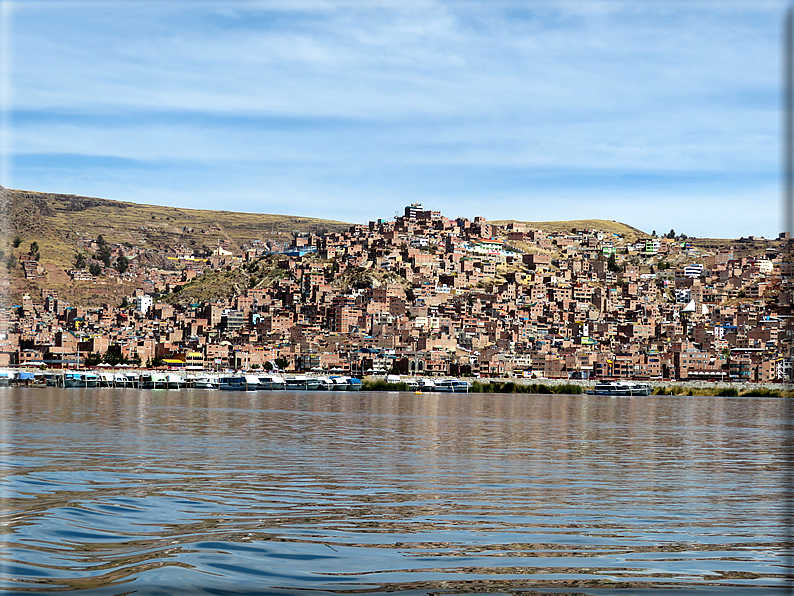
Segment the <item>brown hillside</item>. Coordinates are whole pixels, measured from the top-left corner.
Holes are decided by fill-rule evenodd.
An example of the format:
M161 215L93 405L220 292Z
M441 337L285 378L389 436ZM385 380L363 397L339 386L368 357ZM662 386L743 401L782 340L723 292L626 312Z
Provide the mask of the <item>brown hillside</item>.
M632 242L639 238L645 238L651 235L629 225L611 220L589 219L585 220L556 221L540 222L525 222L517 220L502 220L492 221L491 223L501 226L505 226L510 223L522 223L529 229L539 229L548 232L569 232L573 229L594 229L609 233L617 233L622 235L627 240Z
M80 241L96 239L100 234L110 244L123 244L148 251L173 250L180 246L196 250L211 249L223 243L229 251L239 253L240 245L255 239L283 244L291 241L295 232L316 232L343 230L351 225L343 222L287 215L240 213L144 205L90 197L0 188L3 196L4 222L3 241L0 245L3 255L2 273L6 286L3 293L17 299L24 292L35 292L42 287L56 288L63 297L78 299L84 305L87 292L93 303L107 298L114 301L119 291L124 292L126 288L90 284L90 291L86 292L85 283L71 282L64 271L72 267L76 252L87 252L80 248ZM46 280L27 281L13 260L28 251L32 242L38 243L41 265L48 271ZM19 247L13 247L14 238L20 240Z

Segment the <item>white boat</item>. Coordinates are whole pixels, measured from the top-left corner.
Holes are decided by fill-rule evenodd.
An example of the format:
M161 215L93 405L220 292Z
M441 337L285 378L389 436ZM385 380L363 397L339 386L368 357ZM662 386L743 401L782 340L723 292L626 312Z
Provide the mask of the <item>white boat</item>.
M282 390L286 388L286 384L284 378L280 376L276 375L263 375L258 377L259 378L260 388L264 389L275 390Z
M592 395L634 396L632 395L643 396L651 395L652 389L648 383L642 383L631 381L604 381L596 384L592 390L588 390L586 393Z
M286 378L286 389L291 390L317 390L319 387L319 382L317 378L305 376L295 376Z
M141 376L140 383L141 388L150 389L167 389L168 385L168 378L166 374L162 373L146 373Z
M243 377L245 380L246 390L251 391L260 389L264 389L263 385L260 380L258 376L254 375L244 375Z
M180 389L185 387L186 383L183 377L175 373L168 373L166 376L166 385L168 389Z
M333 384L334 384L332 380L329 377L323 376L317 378L318 384L318 390L331 390Z
M468 382L457 379L446 379L435 382L435 386L433 390L437 392L467 393L470 391L470 386Z
M6 387L11 385L11 381L14 377L13 372L5 370L0 372L0 387Z
M100 386L100 376L92 372L84 372L80 374L81 387L96 387Z
M333 391L348 391L347 382L347 377L337 376L333 376L329 378L330 384L329 388Z
M126 379L126 387L137 388L141 388L141 377L140 373L136 372L128 372L123 374Z
M99 387L114 387L114 374L110 372L101 372L98 374L99 380Z
M424 392L431 391L435 391L435 384L434 380L422 378L417 381L416 389Z
M117 373L113 375L113 383L115 387L132 387L132 380L124 374Z
M191 386L195 388L214 389L218 389L220 385L220 381L217 377L209 376L204 376L192 379Z

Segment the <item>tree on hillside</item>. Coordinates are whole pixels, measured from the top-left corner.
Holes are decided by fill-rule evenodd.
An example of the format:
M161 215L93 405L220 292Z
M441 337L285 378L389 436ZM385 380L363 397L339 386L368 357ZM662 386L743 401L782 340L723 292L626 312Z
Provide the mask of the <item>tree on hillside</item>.
M81 269L85 268L86 264L86 260L85 256L81 253L75 253L73 264L76 269Z
M121 255L116 259L115 267L120 274L124 274L128 270L129 266L129 260L125 256Z
M18 236L14 238L12 242L12 246L15 248L17 248L20 246L22 241L20 237Z
M110 247L103 243L100 248L99 252L94 256L99 260L106 266L104 267L109 267L111 262L111 252Z
M99 264L95 263L92 263L89 267L89 271L91 275L95 276L99 276L102 272L102 268Z
M608 259L607 263L607 267L609 271L614 272L619 272L623 270L617 262L615 253L611 253Z

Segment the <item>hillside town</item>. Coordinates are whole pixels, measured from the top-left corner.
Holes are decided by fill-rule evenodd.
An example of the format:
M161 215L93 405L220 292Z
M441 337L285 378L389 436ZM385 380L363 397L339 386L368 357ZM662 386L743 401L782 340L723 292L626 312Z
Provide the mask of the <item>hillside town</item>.
M497 226L480 217L451 219L415 203L393 220L377 220L339 232L295 233L284 246L256 239L241 246L222 245L199 251L187 245L162 248L170 267L153 267L134 246L85 238L70 277L88 283L119 277L137 288L123 303L91 307L70 303L44 284L40 294L25 294L19 303L0 311L0 367L74 368L100 365L209 370L273 370L340 373L356 376L387 374L434 376L570 379L653 379L788 382L792 374L791 310L794 269L787 235L760 255L738 256L730 246L707 251L672 233L629 239L624 234L587 229L546 232L515 222ZM33 248L20 259L20 270L34 278L41 273Z

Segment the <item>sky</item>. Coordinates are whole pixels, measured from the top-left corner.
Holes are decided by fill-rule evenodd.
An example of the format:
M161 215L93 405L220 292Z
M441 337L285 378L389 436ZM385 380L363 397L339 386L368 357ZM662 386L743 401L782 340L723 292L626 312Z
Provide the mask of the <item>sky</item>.
M190 0L80 1L0 0L0 184L10 188L81 195L156 205L308 216L358 223L392 218L413 201L452 217L541 221L595 218L621 221L645 231L704 237L776 236L781 229L781 32L786 1L780 0L576 0Z

